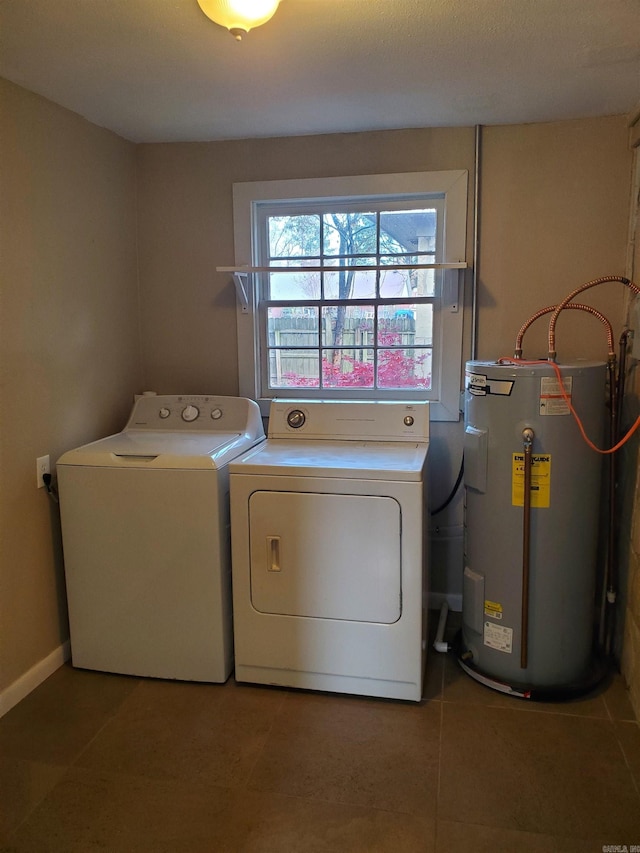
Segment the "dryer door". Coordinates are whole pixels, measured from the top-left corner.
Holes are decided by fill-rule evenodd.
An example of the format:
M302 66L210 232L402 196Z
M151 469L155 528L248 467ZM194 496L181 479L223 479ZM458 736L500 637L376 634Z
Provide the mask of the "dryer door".
M256 491L251 495L249 503L251 578L251 600L254 608L262 613L391 624L401 616L401 511L399 503L392 497L314 493Z

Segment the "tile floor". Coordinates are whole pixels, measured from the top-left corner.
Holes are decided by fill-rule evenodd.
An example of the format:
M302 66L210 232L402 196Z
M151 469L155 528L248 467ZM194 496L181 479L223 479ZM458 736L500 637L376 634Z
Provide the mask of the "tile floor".
M352 853L458 853L462 851L538 853L602 851L605 845L640 845L640 733L621 678L616 675L589 697L564 704L536 704L507 697L482 687L464 675L451 655L430 655L424 701L417 704L235 684L207 685L156 681L81 671L65 665L0 721L0 850L4 853L105 853Z

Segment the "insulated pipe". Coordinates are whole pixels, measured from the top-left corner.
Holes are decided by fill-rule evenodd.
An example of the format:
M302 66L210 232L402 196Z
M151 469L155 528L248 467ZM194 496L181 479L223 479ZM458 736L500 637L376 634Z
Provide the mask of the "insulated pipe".
M525 670L528 665L528 639L529 605L530 553L531 490L532 446L535 432L530 428L525 428L522 433L524 449L524 486L523 509L523 544L522 577L521 633L521 646L520 667Z
M605 651L608 656L611 650L612 629L613 621L613 609L616 598L616 573L615 569L616 555L615 529L616 509L616 461L615 454L611 454L608 460L609 502L608 535L606 569L605 639ZM609 359L607 367L609 387L610 423L610 447L616 446L618 431L618 409L615 355L613 359Z
M628 346L630 335L630 329L625 329L622 333L619 342L618 384L617 387L618 411L618 423L622 424L623 403L625 391L626 371L626 365L628 350ZM616 441L618 440L618 436L616 436Z
M603 314L591 306L579 303L574 303L570 302L565 307L571 309L581 310L591 314L601 321L605 328L607 335L607 343L609 356L613 355L614 349L613 329L611 324ZM516 338L514 358L518 359L522 359L522 343L524 335L530 326L538 319L543 316L556 310L558 306L554 305L539 310L522 325Z
M549 361L556 361L556 347L555 328L559 314L578 294L585 290L598 285L610 282L620 282L630 289L636 295L640 295L640 289L635 284L625 277L619 276L605 276L590 281L576 289L565 298L556 308L549 322L548 341L548 357Z
M611 454L609 461L609 513L608 546L605 583L605 593L602 610L603 616L600 634L600 642L607 654L611 654L615 624L614 620L617 595L617 555L615 531L615 523L617 512L616 488L617 480L616 454ZM615 389L610 388L611 410L611 446L615 445L619 437L625 386L625 379L629 330L625 328L619 340L620 351L617 380L613 370L609 381L615 384Z

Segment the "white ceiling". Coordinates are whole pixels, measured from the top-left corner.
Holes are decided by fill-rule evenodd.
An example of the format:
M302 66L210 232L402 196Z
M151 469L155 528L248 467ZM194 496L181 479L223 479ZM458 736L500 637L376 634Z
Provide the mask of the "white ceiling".
M248 34L241 43L204 16L195 0L0 0L0 76L38 93L135 142L191 141L412 127L518 123L628 113L640 102L640 0L283 0L272 21Z

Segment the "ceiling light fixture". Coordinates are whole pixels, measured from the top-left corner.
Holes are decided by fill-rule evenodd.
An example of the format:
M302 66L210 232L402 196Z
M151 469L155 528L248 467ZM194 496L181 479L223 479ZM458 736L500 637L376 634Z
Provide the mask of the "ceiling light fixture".
M249 30L265 23L274 15L281 0L197 0L204 14L217 24L228 29L239 42Z

